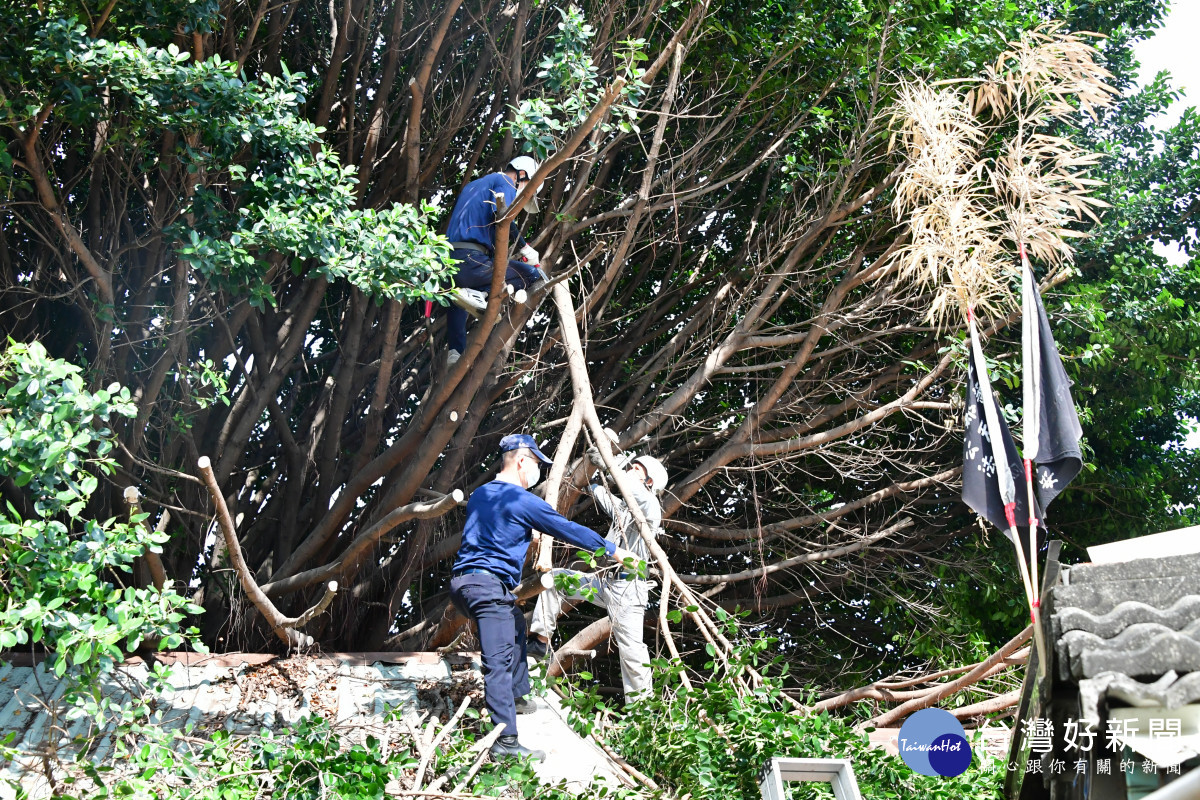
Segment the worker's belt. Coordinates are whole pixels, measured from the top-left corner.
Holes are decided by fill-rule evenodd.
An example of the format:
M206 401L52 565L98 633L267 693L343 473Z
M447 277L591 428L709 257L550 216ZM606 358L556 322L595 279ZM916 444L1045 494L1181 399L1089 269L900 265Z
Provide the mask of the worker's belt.
M482 253L490 257L492 254L490 250L483 245L473 242L450 242L452 249L459 250L468 250Z
M477 574L490 575L498 580L507 588L511 590L515 587L510 585L502 577L489 570L478 568L469 568L454 572L451 577L457 577L465 575Z
M635 573L619 572L615 575L615 579L620 580L625 580L629 581L638 580L641 578Z

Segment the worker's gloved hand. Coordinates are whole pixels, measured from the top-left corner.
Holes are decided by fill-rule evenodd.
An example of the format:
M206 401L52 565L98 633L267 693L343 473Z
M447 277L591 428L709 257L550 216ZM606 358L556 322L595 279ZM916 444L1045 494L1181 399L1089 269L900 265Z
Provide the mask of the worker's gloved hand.
M520 252L523 258L526 262L535 266L540 266L540 256L538 252L528 244L526 244L521 248Z
M587 456L592 465L599 467L604 467L604 462L602 456L598 448L594 445L589 445L586 449Z

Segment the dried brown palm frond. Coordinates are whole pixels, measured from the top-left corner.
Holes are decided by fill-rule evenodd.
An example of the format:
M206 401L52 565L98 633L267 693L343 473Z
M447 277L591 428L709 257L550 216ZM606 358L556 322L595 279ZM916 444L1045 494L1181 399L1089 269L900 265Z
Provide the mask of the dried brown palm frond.
M1078 111L1095 119L1097 110L1111 104L1115 90L1104 81L1112 75L1094 62L1095 50L1077 35L1064 32L1060 22L1024 34L989 70L987 80L1000 89L987 96L1004 98L1016 125L1016 132L1004 145L991 170L992 184L1005 217L1004 234L1016 247L1024 244L1031 256L1053 268L1071 261L1074 253L1068 239L1081 235L1069 227L1086 217L1098 222L1095 209L1107 206L1090 193L1103 182L1087 177L1101 155L1087 152L1066 138L1049 135L1037 129L1050 119L1065 120Z
M909 219L910 242L905 248L898 266L898 277L933 286L934 294L928 316L938 323L962 308L972 306L998 314L1008 293L1003 272L1007 257L998 243L1000 238L997 234L998 221L981 202L982 198L966 190L947 192L915 210Z
M991 308L1006 292L1001 278L1003 255L998 246L998 219L991 213L979 188L984 181L979 151L987 136L962 96L949 89L935 89L924 84L902 83L896 109L893 142L897 142L909 160L898 182L892 208L898 218L907 221L910 242L896 253L898 279L931 286L934 296L928 316L939 323L956 308L972 305Z
M1067 119L1078 111L1091 116L1111 102L1113 91L1104 81L1111 76L1094 62L1095 49L1055 22L1024 34L990 66L983 80L964 94L952 85L901 84L892 119L893 138L907 159L896 189L892 211L908 228L909 242L895 254L898 278L933 288L929 318L939 325L954 311L973 307L984 316L1005 313L1016 304L1011 288L1017 273L1014 254L1023 243L1032 257L1053 267L1072 261L1071 238L1082 235L1070 226L1084 218L1097 219L1095 210L1107 205L1090 194L1101 182L1087 175L1100 157L1043 130L1050 121Z
M909 159L894 204L898 211L907 210L941 195L948 189L969 187L977 180L979 147L987 140L984 132L962 97L951 91L940 91L921 83L902 83L893 118L892 147L898 142Z
M1041 134L1035 134L1025 139L1016 138L1006 143L991 172L991 180L1006 221L1002 227L1005 238L1015 246L1024 243L1031 257L1052 267L1072 261L1073 251L1068 240L1083 235L1068 227L1086 217L1098 221L1095 209L1108 205L1089 193L1103 181L1087 177L1087 170L1096 164L1100 154L1084 152L1067 140Z
M1046 117L1067 118L1079 111L1096 120L1097 110L1110 105L1116 90L1105 82L1113 76L1095 62L1096 51L1084 38L1102 38L1099 34L1065 31L1062 21L1054 21L1024 33L988 67L981 83L967 94L974 115L981 115L989 111L1001 118L1012 112L1026 119L1044 122Z

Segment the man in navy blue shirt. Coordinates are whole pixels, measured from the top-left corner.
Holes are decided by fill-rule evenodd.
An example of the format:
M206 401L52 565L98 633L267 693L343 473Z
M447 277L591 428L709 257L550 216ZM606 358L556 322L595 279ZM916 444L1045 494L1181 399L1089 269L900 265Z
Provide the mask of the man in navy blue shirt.
M447 235L452 247L451 258L460 264L454 279L459 288L455 304L449 309L447 322L448 364L453 365L465 350L467 313L461 304L476 313L487 308L487 296L492 280L496 225L499 215L497 197L503 198L506 209L510 206L538 169L538 163L528 156L518 156L509 163L504 171L490 174L468 183L457 200L450 216ZM524 241L513 221L509 236L525 260L509 259L504 281L517 289L527 288L546 278L540 267L539 254ZM526 212L537 212L536 196L525 207Z
M521 746L517 736L516 714L534 710L533 702L525 698L530 689L527 661L524 614L515 604L513 589L517 586L534 529L592 552L601 548L617 559L636 558L591 530L563 517L542 499L526 491L540 480L540 463L553 463L538 448L530 435L514 434L501 439L502 467L496 478L473 492L467 506L467 515L450 585L450 598L457 609L478 624L486 704L494 724L504 723L505 730L492 747L492 756L530 756L539 761L545 754Z

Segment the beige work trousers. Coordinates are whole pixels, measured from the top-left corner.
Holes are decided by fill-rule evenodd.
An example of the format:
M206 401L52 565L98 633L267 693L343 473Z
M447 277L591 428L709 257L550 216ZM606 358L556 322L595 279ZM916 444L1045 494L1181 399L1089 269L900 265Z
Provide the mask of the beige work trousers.
M649 666L649 651L643 640L643 625L648 596L647 581L604 578L564 569L553 570L555 575L574 575L580 579L579 592L570 595L551 587L540 594L533 612L530 632L551 639L565 600L585 597L581 591L590 586L596 593L590 601L607 609L610 618L612 634L618 647L624 692L628 703L652 691L652 675Z

